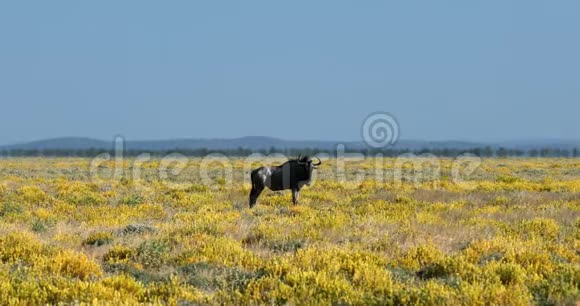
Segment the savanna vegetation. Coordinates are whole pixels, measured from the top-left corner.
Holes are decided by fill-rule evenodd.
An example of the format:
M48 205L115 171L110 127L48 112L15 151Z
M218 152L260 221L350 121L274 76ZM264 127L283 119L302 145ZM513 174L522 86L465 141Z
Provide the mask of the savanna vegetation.
M398 304L457 305L510 304L575 305L580 298L580 159L485 159L477 169L461 180L453 180L453 159L441 159L439 176L430 174L431 168L414 169L410 163L400 165L392 158L346 161L344 171L337 171L336 161L328 160L319 168L314 185L301 191L301 205L292 206L290 193L265 192L254 209L248 209L247 167L240 158L232 161L230 175L219 162L206 164L200 159L191 159L181 171L158 172L163 161L151 160L136 165L133 160L123 160L122 169L115 169L115 161L100 163L95 172L88 171L92 160L79 158L25 158L21 159L0 159L0 304L88 303L101 304L342 304ZM208 166L207 176L200 174L199 167ZM401 180L393 180L399 172Z

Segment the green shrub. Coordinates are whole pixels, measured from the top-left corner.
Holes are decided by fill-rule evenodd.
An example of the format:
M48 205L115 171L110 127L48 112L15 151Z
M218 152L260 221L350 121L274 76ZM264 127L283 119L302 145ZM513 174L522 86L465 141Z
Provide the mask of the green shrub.
M0 217L6 216L10 214L12 214L16 215L22 213L24 209L23 208L21 204L13 202L6 202L1 204L0 209Z
M247 271L239 268L222 266L212 264L203 262L198 263L194 263L184 266L179 269L180 273L187 279L188 284L201 289L208 290L214 290L218 289L243 292L250 281L262 278L266 273L262 271Z
M146 269L159 270L161 266L165 265L168 248L164 243L154 240L149 241L145 241L138 246L137 251L135 256L135 260L142 265Z
M97 232L90 235L83 241L83 245L100 246L111 243L113 241L113 237L111 233L109 232Z
M155 228L151 226L143 224L130 224L121 230L122 235L123 234L135 234L152 233L157 232Z
M35 219L32 223L31 227L32 231L37 232L46 232L48 229L49 228L54 225L53 223L47 220L39 219Z
M143 203L143 199L140 195L134 194L130 194L132 195L127 195L121 198L119 202L120 204L129 205L138 205Z

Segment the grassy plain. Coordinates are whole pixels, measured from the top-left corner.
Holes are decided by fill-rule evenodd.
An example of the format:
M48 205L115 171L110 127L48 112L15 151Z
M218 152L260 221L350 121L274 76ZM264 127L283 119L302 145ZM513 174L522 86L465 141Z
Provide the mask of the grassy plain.
M440 180L423 174L420 180L407 163L403 168L401 182L393 181L397 163L392 159L347 161L345 171L337 174L335 161L329 160L323 164L312 187L303 189L300 206L292 206L290 193L264 192L253 210L247 208L248 183L246 167L240 158L232 162L233 184L224 175L219 163L208 164L208 176L213 183L204 183L199 171L202 160L193 158L177 176L164 177L159 172L161 160L148 161L139 166L129 159L123 163L124 174L112 179L107 178L114 171L114 161L98 166L98 178L89 175L89 159L39 159L0 159L0 304L24 304L88 302L96 304L177 303L206 304L455 304L574 305L580 300L580 159L486 159L466 181L455 183L452 179L453 159L442 159ZM361 182L353 178L367 174ZM130 174L141 172L138 180Z

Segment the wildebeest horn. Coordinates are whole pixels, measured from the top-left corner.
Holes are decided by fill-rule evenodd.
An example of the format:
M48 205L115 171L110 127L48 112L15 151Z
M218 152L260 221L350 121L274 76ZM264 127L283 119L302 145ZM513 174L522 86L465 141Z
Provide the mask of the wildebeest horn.
M317 166L318 166L322 164L322 163L319 157L315 156L315 157L318 161L318 163L312 165Z
M302 155L299 155L296 161L298 162L296 163L303 164L307 164L307 162L304 162L302 161L303 157Z

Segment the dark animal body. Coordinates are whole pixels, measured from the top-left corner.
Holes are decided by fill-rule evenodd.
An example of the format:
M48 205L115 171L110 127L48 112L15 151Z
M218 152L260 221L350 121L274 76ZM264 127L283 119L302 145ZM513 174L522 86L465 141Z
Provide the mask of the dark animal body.
M292 191L293 204L297 204L299 199L299 190L305 185L310 185L312 177L313 170L317 168L322 163L318 157L318 163L314 163L310 157L306 156L300 156L296 159L290 160L279 166L265 167L261 167L256 169L251 172L251 176L252 188L249 197L249 204L250 208L255 206L257 199L265 187L275 191L291 189Z

